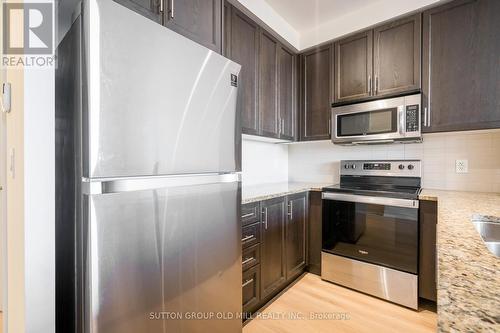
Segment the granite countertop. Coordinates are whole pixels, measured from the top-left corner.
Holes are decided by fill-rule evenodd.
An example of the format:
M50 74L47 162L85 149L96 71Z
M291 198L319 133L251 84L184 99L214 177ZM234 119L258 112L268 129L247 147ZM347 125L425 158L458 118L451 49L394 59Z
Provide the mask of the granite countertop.
M500 217L500 194L489 193L460 192L436 190L422 190L421 199L438 201L438 217L437 234L438 256L438 284L437 288L438 322L438 332L500 332L500 258L495 257L486 247L481 237L472 224L472 219L475 214L495 216Z
M242 187L242 203L244 204L259 201L301 192L310 191L321 191L323 187L332 185L333 184L319 183L297 182L282 182L278 183L271 183L255 185L245 186Z

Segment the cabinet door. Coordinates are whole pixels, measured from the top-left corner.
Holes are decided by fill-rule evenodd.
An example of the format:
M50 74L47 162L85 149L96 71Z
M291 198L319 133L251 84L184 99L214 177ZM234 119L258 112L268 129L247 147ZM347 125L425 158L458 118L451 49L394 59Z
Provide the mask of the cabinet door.
M281 197L264 201L261 203L263 228L262 233L261 256L261 297L264 298L270 295L280 287L284 283L286 278L285 265L285 245L285 197Z
M388 95L418 90L420 86L421 14L419 14L393 22L388 24L374 29L374 94L378 96Z
M302 72L303 82L301 102L302 103L301 118L301 141L316 140L322 140L329 139L331 126L330 122L332 97L332 64L333 56L331 44L307 53L302 56Z
M368 97L372 95L372 57L373 51L372 46L373 34L372 29L336 42L335 45L335 102L340 102L356 100Z
M318 275L321 275L321 261L322 239L322 203L321 192L315 191L311 191L309 195L308 229L307 238L308 236L308 272Z
M259 28L257 24L252 21L237 9L232 6L231 23L229 29L228 48L228 52L227 56L242 66L239 76L237 104L237 109L240 113L242 125L242 132L246 134L259 134L259 123L257 93L258 91L258 75L259 67L258 54Z
M251 312L255 306L259 303L260 299L260 266L258 265L243 272L242 281L242 295L243 303L242 301L243 309L243 313Z
M288 140L294 140L295 136L295 127L296 97L297 99L296 88L297 81L296 72L296 57L291 51L280 45L279 50L279 84L278 82L279 90L279 116L281 124L280 138Z
M422 200L420 203L420 208L419 243L419 296L436 302L436 296L437 292L436 287L436 239L437 217L437 202L433 201L428 201Z
M260 128L261 134L267 137L272 137L279 138L278 97L278 92L277 88L278 84L278 59L277 55L278 49L278 42L266 32L261 29L260 38L260 47L259 51L260 61L259 84L259 106Z
M287 279L295 277L304 270L306 263L306 235L307 215L308 197L307 192L287 196L287 215L285 231L286 239L285 245L286 251L286 265Z
M182 35L207 47L221 54L222 26L222 0L165 0L168 4L164 22L166 26Z
M162 19L160 9L160 5L162 0L113 0L116 2L138 13L159 23L161 23Z
M500 66L499 62L500 42L498 35L500 28L500 20L497 15L500 11L500 1L494 0L452 1L454 2L424 12L423 25L423 112L423 132L432 132L494 128L500 127Z

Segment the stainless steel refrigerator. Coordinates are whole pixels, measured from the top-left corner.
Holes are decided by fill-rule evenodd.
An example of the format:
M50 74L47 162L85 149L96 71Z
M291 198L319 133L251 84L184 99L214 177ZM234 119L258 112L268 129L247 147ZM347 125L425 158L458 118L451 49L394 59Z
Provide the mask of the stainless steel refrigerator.
M241 138L236 103L239 65L110 0L84 0L71 28L58 47L56 78L56 323L58 332L126 333L131 332L241 332L241 286L240 163Z

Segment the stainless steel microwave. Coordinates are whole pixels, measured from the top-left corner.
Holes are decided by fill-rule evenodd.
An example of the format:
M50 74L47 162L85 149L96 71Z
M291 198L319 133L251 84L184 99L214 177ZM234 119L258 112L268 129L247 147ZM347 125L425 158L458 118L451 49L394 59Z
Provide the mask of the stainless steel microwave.
M370 144L400 142L420 142L422 139L420 122L421 94L415 94L406 96L372 101L349 105L334 107L332 109L332 142L335 144Z

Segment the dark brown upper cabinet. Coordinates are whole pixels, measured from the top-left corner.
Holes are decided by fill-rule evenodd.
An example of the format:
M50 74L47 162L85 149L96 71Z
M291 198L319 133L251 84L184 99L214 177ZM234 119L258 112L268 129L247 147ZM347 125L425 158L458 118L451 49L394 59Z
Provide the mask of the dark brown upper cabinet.
M267 137L279 138L280 134L281 121L279 117L278 106L278 42L270 35L261 29L260 38L260 47L259 51L260 61L259 84L259 107L260 129L260 134Z
M279 77L278 84L279 90L278 94L279 98L280 136L283 139L293 141L296 137L296 122L297 100L297 56L291 51L286 48L282 45L280 45L278 50L279 62Z
M372 46L373 38L373 31L369 30L336 42L335 45L335 102L342 102L360 99L368 97L372 95L372 84L373 80L372 73L372 62L373 50Z
M339 103L370 99L419 91L420 86L421 28L421 15L420 13L357 34L335 42L335 98L334 102Z
M228 6L225 13L226 31L226 56L242 66L238 80L237 110L240 114L242 127L242 132L245 134L258 135L260 126L259 117L258 101L259 61L259 26L238 10L232 6Z
M242 133L246 134L293 141L296 137L297 87L297 64L296 55L288 49L275 37L236 8L225 2L224 7L224 55L243 66L239 76L238 99L237 103L242 125Z
M113 0L116 2L156 22L161 23L162 21L162 15L161 11L162 7L162 0Z
M263 299L270 295L286 282L285 253L285 228L286 196L267 200L261 203L262 217L262 233L261 256L261 298Z
M425 11L423 18L423 72L422 131L427 132L434 132L496 128L500 127L500 65L499 61L500 47L500 20L498 16L500 12L500 0L459 0Z
M421 14L419 14L389 23L389 24L375 28L373 33L374 43L373 63L374 81L374 95L379 96L390 95L420 89L421 27Z
M302 82L301 91L300 134L301 141L316 140L324 140L330 138L330 130L331 104L333 97L332 89L333 85L332 75L333 51L332 45L327 45L305 53L301 57L301 78Z
M166 26L182 35L207 47L221 54L222 36L222 0L165 0L167 4L164 13L165 16L164 21Z
M287 215L285 231L286 238L286 242L285 246L286 250L286 273L287 279L294 278L303 271L306 265L306 231L308 215L308 196L307 192L287 196Z

